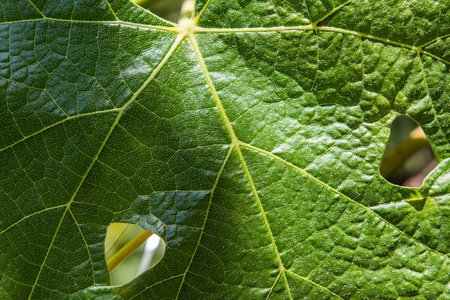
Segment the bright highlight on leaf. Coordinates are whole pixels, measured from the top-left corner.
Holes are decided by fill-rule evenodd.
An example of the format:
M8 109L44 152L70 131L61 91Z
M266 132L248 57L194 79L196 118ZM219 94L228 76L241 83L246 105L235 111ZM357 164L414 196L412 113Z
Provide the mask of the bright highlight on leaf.
M448 212L450 199L450 2L437 0L347 0L263 1L196 0L193 17L176 24L166 21L126 0L73 1L0 0L0 229L0 299L413 299L450 299L450 221ZM394 118L405 114L417 122L430 142L438 164L418 189L389 184L378 172ZM105 240L108 227L114 223L135 224L165 240L166 251L161 261L124 285L112 285L105 255Z

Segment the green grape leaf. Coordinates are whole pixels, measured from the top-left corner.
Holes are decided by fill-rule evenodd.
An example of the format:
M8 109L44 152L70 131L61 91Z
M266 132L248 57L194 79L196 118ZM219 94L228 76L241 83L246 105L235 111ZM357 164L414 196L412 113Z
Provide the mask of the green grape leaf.
M197 0L192 18L174 25L125 0L0 0L0 299L372 299L450 299L450 1L433 0L306 0L302 1L256 0ZM403 113L417 121L427 135L439 164L419 189L390 185L378 171L393 119ZM135 223L161 236L167 245L165 255L157 265L123 286L110 286L104 251L106 228L113 222Z

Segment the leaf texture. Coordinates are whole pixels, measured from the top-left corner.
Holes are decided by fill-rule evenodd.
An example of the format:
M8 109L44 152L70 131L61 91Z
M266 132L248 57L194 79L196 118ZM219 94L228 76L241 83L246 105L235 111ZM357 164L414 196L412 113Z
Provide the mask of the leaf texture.
M0 299L450 299L450 291L450 72L450 2L434 0L307 0L301 1L197 0L193 19L180 25L169 23L125 0L72 1L0 0L0 249ZM379 167L393 118L404 113L418 122L427 135L439 164L418 190L391 185L380 176ZM113 222L135 223L161 236L167 245L165 257L154 267L124 286L111 287L103 250L106 228Z

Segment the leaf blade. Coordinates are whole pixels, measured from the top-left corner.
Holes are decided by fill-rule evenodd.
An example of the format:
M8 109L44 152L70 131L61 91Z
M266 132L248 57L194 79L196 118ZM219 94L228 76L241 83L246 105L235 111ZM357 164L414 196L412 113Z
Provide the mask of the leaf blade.
M250 1L198 1L196 8L199 18L191 29L168 23L122 0L86 4L74 3L64 10L54 3L27 2L23 17L10 6L2 7L1 38L0 54L7 52L0 71L0 123L6 125L0 140L0 154L8 164L0 168L0 202L8 208L1 212L1 243L2 297L102 298L182 298L195 295L199 297L324 298L407 297L418 294L428 298L448 297L448 279L447 198L448 152L448 97L449 81L447 47L449 5L435 1L408 2L306 1L302 3ZM388 136L387 125L400 113L410 114L423 127L441 164L427 179L422 189L409 189L390 185L379 175L378 168ZM103 247L106 228L112 222L136 223L166 239L167 251L161 263L122 287L99 287L108 283ZM19 261L34 241L38 241L37 262ZM35 229L46 222L51 225L41 233ZM40 269L26 278L24 269ZM71 262L62 254L72 252L76 253ZM12 277L36 288L19 286ZM424 201L423 207L410 205L410 201ZM375 19L372 27L366 26L369 19Z

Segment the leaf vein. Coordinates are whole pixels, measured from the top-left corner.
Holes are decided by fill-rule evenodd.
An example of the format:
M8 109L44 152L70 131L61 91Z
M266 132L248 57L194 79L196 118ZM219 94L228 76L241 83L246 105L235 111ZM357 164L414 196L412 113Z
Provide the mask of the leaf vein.
M261 27L247 28L209 28L195 27L193 30L194 33L204 33L208 32L213 33L225 33L248 32L272 32L295 31L307 31L311 30L329 32L334 32L343 34L352 35L371 40L376 40L388 44L409 49L416 51L440 61L450 66L450 62L444 59L424 50L417 46L410 45L384 38L383 38L368 34L350 30L335 27L323 26L319 27L315 27L312 25L307 25L305 26L293 26L289 27L285 26L272 27L268 28Z
M38 13L42 15L42 17L46 18L45 17L45 16L42 11L38 9L34 3L30 0L27 1L35 8Z
M81 236L86 247L87 252L88 254L92 272L93 283L94 285L96 284L94 267L94 263L92 259L88 244L87 243L84 235L82 231L78 222L70 209L68 210L70 213L72 218L76 225Z
M30 300L33 294L35 288L42 272L42 270L46 262L52 247L53 247L54 242L58 232L64 219L67 212L67 207L69 206L66 206L66 208L63 213L61 218L57 226L54 234L50 243L43 261L40 267L39 271L37 275L34 283L30 292L28 300L29 299Z
M286 282L286 286L289 291L290 289L287 280L284 273L284 267L273 236L271 229L254 184L239 146L239 141L234 131L231 123L226 113L208 70L194 35L192 33L188 35L190 39L198 59L215 102L229 133L232 140L232 144L230 148L235 148L237 152L247 178L252 189L252 191L267 229L268 234L272 242L272 246L274 250L279 266L280 272L282 272Z
M44 17L45 18L9 21L0 22L0 24L12 24L32 22L52 21L56 22L71 23L93 24L106 25L114 25L116 24L121 25L125 25L144 28L173 32L177 33L181 33L183 29L181 26L175 26L171 27L167 26L152 25L136 23L125 21L118 20L100 21L79 20L65 19L60 19L56 18Z
M208 0L202 8L198 15L195 17L194 24L197 24L198 21L204 13L211 2L211 0Z
M69 117L55 123L43 128L42 129L31 134L26 136L24 134L23 138L1 149L0 148L0 152L1 152L8 149L13 147L18 144L24 141L48 130L56 126L64 123L71 120L83 117L88 116L105 113L118 112L119 112L123 109L117 108L113 109L111 109L98 111L89 113L80 114L72 116Z
M293 168L326 188L327 188L351 202L352 202L378 217L381 220L393 228L406 237L411 239L418 244L422 245L427 250L443 256L447 259L449 259L446 254L433 249L411 236L407 234L393 224L389 222L368 207L365 206L346 195L312 175L306 171L295 165L276 155L272 153L262 149L243 142L239 142L242 146L263 154L279 161L288 166Z
M279 272L276 279L275 280L271 288L270 289L268 294L266 298L265 299L265 300L269 299L271 294L272 294L273 290L278 282L280 277L281 277L282 272Z
M326 287L323 286L309 279L295 273L289 270L286 270L286 273L288 273L295 277L299 277L298 278L308 282L323 289L327 291L331 294L339 299L345 300L343 298Z
M114 11L111 6L109 2L109 0L105 0L106 3L109 9L113 15L116 20L120 21L120 19L119 19Z
M61 205L59 205L54 207L43 209L25 216L20 219L6 228L2 231L1 230L0 235L4 233L10 229L17 225L21 222L33 216L44 212L47 211L59 208L65 207L67 205L65 204Z
M317 27L317 23L322 22L345 6L347 6L353 2L353 0L348 0L347 2L343 3L340 5L336 7L328 13L326 15L315 22L314 26ZM334 6L334 3L333 4Z
M426 89L427 95L430 101L431 105L433 109L433 114L438 125L440 130L441 130L445 139L448 145L450 142L448 138L447 139L446 131L442 126L437 116L435 106L433 102L433 100L430 95L428 84L426 76L425 68L422 60L420 56L418 54L417 58L419 61L421 65L423 78L425 82Z
M182 274L178 274L180 275L172 276L163 280L157 282L147 287L129 299L131 300L136 298L136 297L140 295L147 290L156 285L173 279L178 277L182 276Z
M222 174L234 148L230 145L230 147L226 156L218 173L214 184L210 192L211 194L210 198L206 212L198 241L190 260L183 275L177 294L176 298L177 300L180 295L180 294L182 287L186 283L185 280L187 274L196 254L197 250L200 245L200 244L204 231L208 218L208 216L210 209L212 205L212 200L220 178Z
M423 45L418 46L418 48L422 48L427 46L439 40L439 39L443 39L449 37L450 37L450 34L448 34L441 36L437 36L437 37L431 40L426 43L422 44Z

